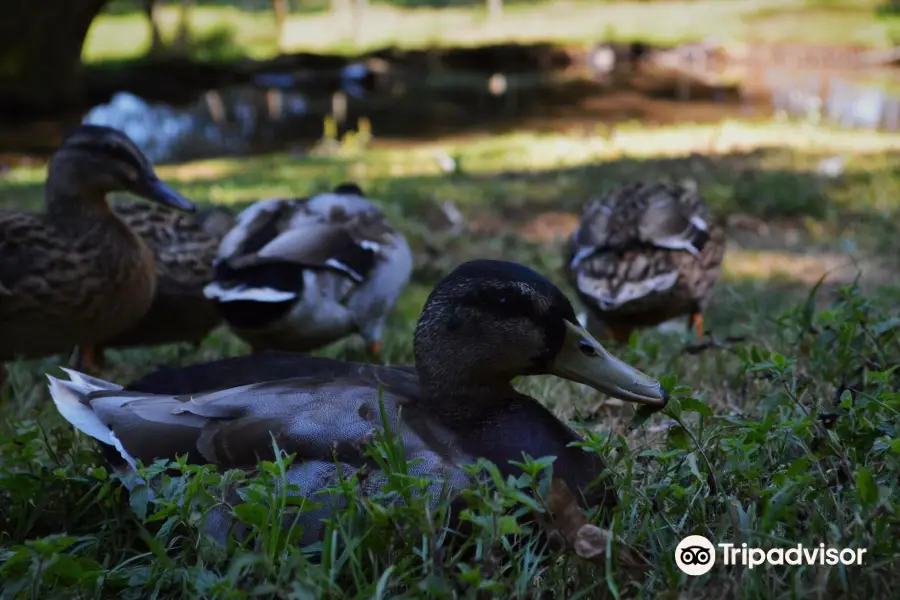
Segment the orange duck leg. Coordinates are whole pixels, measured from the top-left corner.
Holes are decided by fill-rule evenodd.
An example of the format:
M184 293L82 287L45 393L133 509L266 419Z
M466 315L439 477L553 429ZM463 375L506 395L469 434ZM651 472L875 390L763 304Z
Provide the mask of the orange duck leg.
M77 369L88 373L95 374L100 372L105 366L105 354L103 348L92 345L86 345L77 349Z
M698 340L702 339L704 334L704 319L702 313L696 312L691 314L689 321L688 329L694 332L697 339Z

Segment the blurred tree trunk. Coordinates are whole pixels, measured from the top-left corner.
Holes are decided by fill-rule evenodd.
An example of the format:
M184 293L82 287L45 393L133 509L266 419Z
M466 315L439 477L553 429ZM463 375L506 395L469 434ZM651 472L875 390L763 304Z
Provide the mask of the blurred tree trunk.
M158 17L158 4L157 0L142 0L143 8L151 29L151 43L150 54L160 54L164 48Z
M276 24L278 39L278 47L281 51L283 41L284 31L284 27L288 10L287 1L285 0L272 0L272 8L274 13Z
M487 0L488 8L488 14L490 19L493 20L499 19L502 16L504 7L503 0Z
M356 47L360 46L362 42L363 24L368 5L368 0L355 0L353 10L352 19L352 32L353 42Z
M347 32L347 28L349 28L349 33L352 37L355 24L355 20L352 0L331 0L331 12L339 21L339 33L342 38Z
M0 0L1 15L0 20L0 115L7 117L24 114L38 114L72 106L79 102L82 92L81 51L87 33L93 19L97 16L107 0Z
M173 46L177 54L186 55L188 52L190 40L190 16L191 10L196 0L181 0L179 20L179 24Z

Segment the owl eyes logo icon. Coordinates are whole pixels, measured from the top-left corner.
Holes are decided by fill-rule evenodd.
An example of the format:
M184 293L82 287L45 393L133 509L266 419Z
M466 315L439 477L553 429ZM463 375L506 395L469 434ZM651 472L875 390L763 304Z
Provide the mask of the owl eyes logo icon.
M710 571L715 563L715 549L712 543L704 536L692 535L681 540L675 551L675 561L680 570L689 576L700 576Z

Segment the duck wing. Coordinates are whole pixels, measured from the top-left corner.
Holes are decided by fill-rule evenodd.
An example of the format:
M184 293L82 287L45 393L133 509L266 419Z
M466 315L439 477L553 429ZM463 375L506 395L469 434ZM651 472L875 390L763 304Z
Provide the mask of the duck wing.
M415 368L410 366L394 366L388 367L288 352L267 351L261 353L224 359L182 367L164 367L126 386L127 391L178 395L197 394L213 390L236 387L264 381L318 376L322 378L363 377L379 382L390 378L395 370L414 377L408 380L410 386L417 379ZM412 395L418 395L418 388L405 392Z
M61 415L80 431L118 450L124 460L133 466L138 459L146 464L160 458L171 458L186 454L191 462L215 464L224 468L253 469L259 460L272 460L272 437L285 452L298 454L296 460L337 460L359 467L366 462L360 449L382 426L381 399L387 420L393 425L399 424L407 452L413 455L435 452L448 459L455 455L451 444L434 439L436 429L417 405L419 387L416 376L403 371L383 369L378 379L358 376L337 378L313 376L258 383L193 395L154 394L124 390L120 386L69 370L70 382L48 376L51 395ZM401 406L409 416L399 420Z
M0 322L22 311L46 309L51 311L54 305L67 306L73 309L85 300L85 295L101 290L100 282L90 277L85 278L86 272L80 268L79 258L94 259L97 252L87 248L72 248L50 227L37 215L0 210Z

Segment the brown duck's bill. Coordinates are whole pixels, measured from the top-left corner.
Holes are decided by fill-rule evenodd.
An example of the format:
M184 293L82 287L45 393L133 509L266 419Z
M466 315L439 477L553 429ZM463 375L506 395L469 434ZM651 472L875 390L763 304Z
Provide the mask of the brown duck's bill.
M168 207L187 212L196 212L196 206L158 178L152 177L141 182L133 192L147 199Z
M590 386L597 390L619 399L646 405L660 409L664 408L668 401L668 395L659 382L625 363L611 354L582 327L576 324L566 321L566 335L563 346L550 368L550 373L563 378Z

